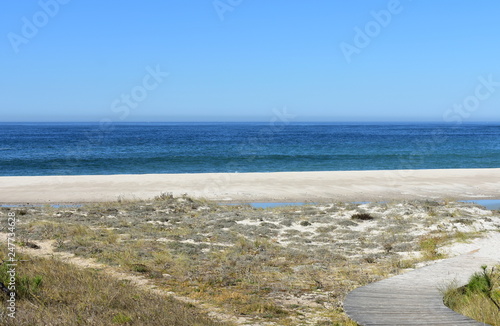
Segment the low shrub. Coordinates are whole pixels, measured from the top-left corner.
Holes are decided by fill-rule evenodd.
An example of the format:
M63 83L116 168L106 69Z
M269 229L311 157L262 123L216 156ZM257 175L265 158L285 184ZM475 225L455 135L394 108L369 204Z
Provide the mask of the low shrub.
M367 213L356 213L351 216L351 219L356 220L365 221L369 220L373 220L374 218L373 216Z

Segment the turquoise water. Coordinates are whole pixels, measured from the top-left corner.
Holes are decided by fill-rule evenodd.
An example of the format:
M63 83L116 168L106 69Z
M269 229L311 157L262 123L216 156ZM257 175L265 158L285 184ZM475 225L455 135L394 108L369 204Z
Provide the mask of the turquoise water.
M475 168L500 168L500 124L476 124L455 126L435 124L310 124L224 123L198 124L193 123L157 124L117 124L105 129L96 124L0 124L0 176L52 175L76 175L165 173L316 171L355 170Z

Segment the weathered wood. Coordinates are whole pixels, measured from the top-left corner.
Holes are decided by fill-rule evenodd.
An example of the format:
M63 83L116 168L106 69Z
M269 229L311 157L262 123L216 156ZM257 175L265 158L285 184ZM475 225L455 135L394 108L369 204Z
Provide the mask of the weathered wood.
M493 265L498 264L498 260L478 255L476 251L453 258L444 260L416 270L358 288L349 293L344 302L344 309L349 317L361 325L367 326L378 325L487 325L476 321L455 312L444 305L440 289L454 281L457 286L465 285L469 277L475 272L479 272L482 265Z

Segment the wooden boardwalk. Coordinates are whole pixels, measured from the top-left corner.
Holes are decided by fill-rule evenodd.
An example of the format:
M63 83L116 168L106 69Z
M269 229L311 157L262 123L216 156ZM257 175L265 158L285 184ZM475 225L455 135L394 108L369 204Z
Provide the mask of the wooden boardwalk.
M444 260L416 270L358 288L348 294L344 302L344 309L349 317L361 325L485 325L455 312L444 305L440 289L451 283L454 279L459 286L466 284L470 276L475 272L479 272L482 265L494 266L500 261L491 256L491 249L489 255L481 255L480 250L475 251L452 258Z

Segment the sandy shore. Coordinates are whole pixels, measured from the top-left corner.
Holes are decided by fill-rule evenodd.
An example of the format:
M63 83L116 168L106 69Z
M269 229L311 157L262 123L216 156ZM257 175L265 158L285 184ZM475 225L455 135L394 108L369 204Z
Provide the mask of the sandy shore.
M315 201L366 201L400 199L477 199L500 198L500 169L447 169L441 170L350 171L318 172L305 172L206 174L165 174L131 175L67 176L6 177L0 177L0 203L57 203L80 202L113 201L119 198L132 199L148 199L165 192L181 195L185 193L191 196L221 201L259 202L266 201L272 202Z

